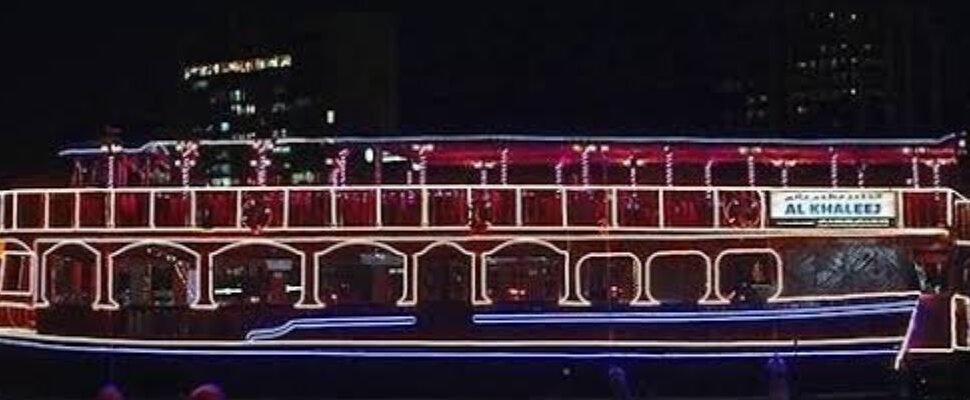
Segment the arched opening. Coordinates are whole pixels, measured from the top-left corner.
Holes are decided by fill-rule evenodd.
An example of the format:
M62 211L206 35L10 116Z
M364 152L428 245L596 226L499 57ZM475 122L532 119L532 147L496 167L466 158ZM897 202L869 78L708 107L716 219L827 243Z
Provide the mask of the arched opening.
M760 304L777 297L780 293L781 286L780 280L780 260L776 253L769 250L758 250L734 249L726 251L719 256L716 263L718 296L724 300L738 304Z
M175 307L187 307L196 301L199 291L197 268L198 256L186 249L164 244L147 243L125 248L112 255L112 282L111 301L122 307L152 307L156 308Z
M110 255L109 272L111 276L111 285L109 291L109 300L113 306L120 307L124 312L116 314L123 319L122 325L124 334L137 337L170 336L187 332L190 326L182 321L183 311L197 301L199 294L198 255L189 249L170 243L155 243L145 242L127 246Z
M581 297L595 307L603 307L610 308L629 304L638 299L640 288L639 282L641 274L639 270L640 265L636 258L625 256L614 256L606 254L585 257L577 263L580 277L579 284Z
M483 254L484 266L486 278L486 295L497 305L513 306L528 308L540 308L556 305L566 297L565 274L566 254L543 242L515 242L510 244L502 245L488 253Z
M22 294L29 295L31 291L30 282L31 267L33 256L33 252L28 248L22 244L12 241L8 241L3 244L4 246L0 268L0 292L7 294Z
M99 264L99 254L95 249L80 243L68 242L51 248L44 254L45 276L45 296L51 306L92 306L97 298L97 280Z
M294 249L282 245L267 243L245 243L238 246L231 246L220 250L212 254L212 297L219 307L231 306L238 307L286 306L291 306L299 302L302 296L302 271L303 259L301 254Z
M647 280L647 293L652 300L663 304L688 306L702 302L710 293L711 286L709 279L710 260L700 253L689 252L665 253L661 252L648 257L646 268Z
M318 289L319 299L329 307L370 309L396 307L396 302L402 298L404 284L403 277L405 266L405 255L391 248L374 244L356 243L327 250L317 255L318 270Z
M419 306L428 306L434 304L470 304L472 293L472 271L473 255L464 251L455 245L437 244L415 255L416 266L418 302Z

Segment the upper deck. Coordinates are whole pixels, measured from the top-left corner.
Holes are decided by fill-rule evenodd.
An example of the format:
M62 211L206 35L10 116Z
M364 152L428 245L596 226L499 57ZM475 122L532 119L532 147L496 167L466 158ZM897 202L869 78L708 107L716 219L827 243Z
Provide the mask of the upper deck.
M206 232L289 234L308 232L399 234L413 231L476 235L529 232L771 234L808 234L832 228L878 234L941 234L955 225L956 207L964 198L952 189L966 144L962 136L953 135L931 140L765 140L670 138L567 138L543 136L484 136L158 141L135 148L110 145L62 150L61 155L73 159L74 169L69 188L12 189L0 193L0 227L7 233L138 233L180 234ZM785 215L785 207L807 213L810 207L819 214Z

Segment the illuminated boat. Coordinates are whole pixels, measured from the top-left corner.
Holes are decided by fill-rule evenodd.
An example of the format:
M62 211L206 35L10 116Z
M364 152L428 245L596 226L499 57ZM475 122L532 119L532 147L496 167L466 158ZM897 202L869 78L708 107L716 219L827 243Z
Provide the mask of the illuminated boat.
M584 359L631 360L867 357L898 369L921 359L946 360L967 349L970 274L964 249L970 230L970 203L954 187L964 170L965 142L960 134L933 140L758 140L630 137L468 136L293 138L241 140L155 141L131 149L115 144L61 151L74 167L68 188L10 189L0 193L0 234L3 240L0 345L39 351L174 356L307 356L323 358Z

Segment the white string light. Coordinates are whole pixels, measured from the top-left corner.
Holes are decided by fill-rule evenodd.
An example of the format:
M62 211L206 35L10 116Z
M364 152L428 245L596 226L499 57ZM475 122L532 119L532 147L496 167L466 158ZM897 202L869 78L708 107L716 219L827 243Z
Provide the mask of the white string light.
M629 180L631 186L637 186L638 176L637 163L635 159L632 158L627 161L629 164Z
M339 181L339 185L342 186L346 185L347 181L347 161L349 154L349 149L343 149L339 152L338 159L338 166L337 166Z
M919 165L918 161L918 157L915 156L911 158L911 173L912 175L911 180L913 188L919 188L920 186Z
M112 188L114 187L115 163L115 157L113 154L109 154L107 158L107 187Z
M555 166L555 179L556 185L563 185L564 159L560 159Z
M269 156L274 147L272 140L268 139L253 142L253 147L256 151L256 155L254 159L250 161L250 165L256 169L256 184L259 186L265 186L267 183L267 176L268 168L272 163L272 162Z
M830 159L830 179L832 187L838 187L838 178L839 174L838 165L838 160L839 154L834 152L834 148L829 147L829 150L831 154Z
M500 160L500 176L501 184L506 185L508 184L508 179L509 157L509 149L504 147L501 151Z
M704 172L704 180L705 186L713 186L713 178L712 173L714 162L713 160L708 160L705 165Z
M865 187L865 174L867 167L867 163L863 163L859 165L857 172L857 186L860 187Z
M581 155L581 161L582 183L584 186L588 186L590 183L590 172L589 157L589 153L593 150L594 146L588 146L582 150Z
M674 160L674 156L669 146L664 146L665 158L665 182L667 186L673 186L674 175L673 166Z
M755 158L753 154L748 154L747 159L748 186L755 186L756 175L756 171Z
M182 185L185 187L189 187L191 182L191 169L195 166L198 155L198 143L194 141L184 141L176 143L176 150L179 154L179 159L175 160L175 165L180 169Z

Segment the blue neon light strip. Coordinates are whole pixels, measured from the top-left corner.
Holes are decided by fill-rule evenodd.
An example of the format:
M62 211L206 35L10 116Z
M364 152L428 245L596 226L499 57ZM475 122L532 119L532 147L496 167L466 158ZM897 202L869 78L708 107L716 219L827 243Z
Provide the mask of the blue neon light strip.
M0 338L0 345L23 347L52 351L142 355L218 356L304 356L358 358L443 358L462 359L491 358L518 359L582 359L589 360L618 358L627 359L723 359L785 357L874 356L897 355L898 349L817 350L757 351L735 352L672 352L650 353L621 352L589 353L564 352L452 351L355 350L263 349L189 349L89 346L75 346L4 338Z
M355 316L348 317L307 318L291 320L277 327L256 329L249 331L246 336L246 340L265 340L278 338L298 329L320 329L343 328L362 328L414 326L417 319L413 316Z
M681 323L704 322L743 322L775 320L811 319L911 313L918 301L897 301L888 303L855 305L759 310L742 310L683 312L574 312L479 314L473 315L473 322L477 324L527 324L550 323Z

